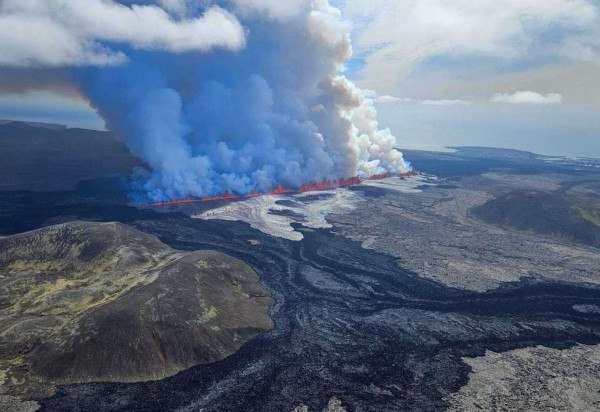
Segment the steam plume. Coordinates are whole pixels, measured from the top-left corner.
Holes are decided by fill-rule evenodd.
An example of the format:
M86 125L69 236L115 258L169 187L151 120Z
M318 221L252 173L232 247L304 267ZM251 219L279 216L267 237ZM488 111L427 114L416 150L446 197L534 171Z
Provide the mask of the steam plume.
M349 29L342 19L340 12L325 0L232 0L195 2L162 0L154 4L129 6L127 1L110 7L110 13L123 12L137 27L121 27L112 38L98 26L84 26L87 45L92 34L100 50L126 61L71 69L82 89L110 126L123 137L131 151L146 162L149 170L137 172L141 191L152 200L209 195L227 191L241 194L257 190L266 191L281 183L289 187L298 187L305 182L406 171L408 167L397 148L396 138L386 129L380 130L372 102L342 74L344 64L351 56ZM169 35L156 37L144 31L144 16L151 16L153 21L163 21L168 27L156 32ZM121 42L121 49L107 51L106 40ZM239 39L237 27L243 27L243 39ZM105 7L113 2L94 0ZM186 33L177 32L177 27L186 27ZM213 37L202 41L195 36ZM81 33L82 25L75 25Z

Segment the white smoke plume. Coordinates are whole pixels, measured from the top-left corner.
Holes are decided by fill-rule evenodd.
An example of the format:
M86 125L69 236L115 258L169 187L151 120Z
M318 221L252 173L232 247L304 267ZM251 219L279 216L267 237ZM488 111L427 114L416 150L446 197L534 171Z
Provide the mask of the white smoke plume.
M218 46L235 50L244 46L244 30L233 15L218 7L210 7L200 16L183 20L175 20L162 8L155 5L134 5L129 7L113 1L97 0L1 0L0 5L0 65L22 67L32 66L111 65L123 63L128 59L123 52L112 49L107 43L127 44L138 49L180 52L194 50L208 50Z
M406 171L409 167L398 150L396 138L386 129L380 129L372 100L341 73L352 53L349 30L339 11L325 0L237 0L207 1L163 0L153 3L131 5L132 1L89 0L98 6L105 26L91 22L83 6L78 9L72 0L49 0L40 5L38 0L26 0L26 4L36 4L37 15L58 22L68 35L94 44L95 50L109 50L110 56L123 56L122 60L107 66L91 57L86 63L96 67L68 69L77 80L82 90L102 115L111 129L122 135L130 150L146 162L149 170L138 174L139 189L151 200L217 194L226 191L241 194L256 190L268 190L280 183L294 188L306 182ZM48 4L61 4L69 11L68 24L45 11ZM113 12L120 30L111 30L107 11ZM46 60L31 56L18 62L32 61L39 66ZM156 38L144 30L146 23L155 26ZM0 19L11 18L10 9L3 7ZM83 64L66 59L64 65ZM4 46L0 40L0 56Z

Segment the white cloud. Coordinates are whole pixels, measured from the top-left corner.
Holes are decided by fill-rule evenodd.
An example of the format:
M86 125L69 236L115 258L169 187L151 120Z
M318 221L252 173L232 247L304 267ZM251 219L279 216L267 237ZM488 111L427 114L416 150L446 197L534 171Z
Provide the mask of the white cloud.
M497 93L492 97L491 102L496 103L516 104L539 105L549 105L560 104L564 101L562 95L557 93L550 93L545 95L532 91L518 91L512 94L505 94Z
M370 89L361 89L362 93L365 98L371 99L375 99L378 97L378 93L374 90Z
M120 63L127 58L122 52L103 46L103 42L124 43L139 49L181 52L197 50L204 51L218 47L236 50L245 44L244 29L233 15L216 6L208 9L203 16L191 19L174 20L163 8L153 5L133 5L129 7L110 0L86 0L85 4L78 0L5 0L0 3L0 65L13 66L107 65Z
M595 0L451 0L342 0L345 17L350 19L355 26L354 44L359 56L365 59L366 66L361 73L361 85L378 90L394 90L397 82L413 69L415 65L432 56L449 55L456 57L478 55L517 59L536 53L546 53L561 57L582 60L600 59L600 13ZM551 34L544 38L540 33Z

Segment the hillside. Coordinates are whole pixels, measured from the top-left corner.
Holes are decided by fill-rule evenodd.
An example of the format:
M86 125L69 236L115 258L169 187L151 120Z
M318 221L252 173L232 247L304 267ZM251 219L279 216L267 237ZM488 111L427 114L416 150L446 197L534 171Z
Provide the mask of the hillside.
M532 231L537 233L561 236L577 242L593 246L600 247L600 227L585 219L564 194L532 190L516 190L501 196L471 210L473 216L487 223L493 224L526 231Z
M66 190L74 190L80 181L112 176L120 174L129 175L134 167L139 164L138 159L131 155L125 146L114 138L110 133L90 130L53 128L19 122L0 123L0 191L8 191L27 190L44 192Z
M260 285L258 275L241 261L220 253L211 251L180 252L167 247L156 238L123 225L74 222L0 239L0 370L4 378L0 380L0 394L27 398L51 395L54 385L95 381L137 382L164 378L194 365L218 361L232 354L249 339L273 327L268 312L272 302L269 292Z

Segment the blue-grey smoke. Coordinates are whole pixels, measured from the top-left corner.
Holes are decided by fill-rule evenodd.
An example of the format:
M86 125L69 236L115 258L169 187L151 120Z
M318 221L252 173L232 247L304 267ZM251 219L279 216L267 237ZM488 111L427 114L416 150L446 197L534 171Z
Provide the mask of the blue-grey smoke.
M387 129L380 130L371 101L340 73L352 53L347 28L337 10L324 1L307 2L295 0L299 7L292 12L276 14L240 6L240 0L218 4L237 17L245 29L245 46L238 51L222 50L176 54L160 51L127 50L128 61L117 66L73 69L82 89L107 122L107 126L121 135L131 151L145 161L148 171L138 174L142 191L152 200L209 195L225 192L244 193L256 190L268 190L281 183L291 188L306 182L380 173L405 171L408 167L396 147L396 140Z

